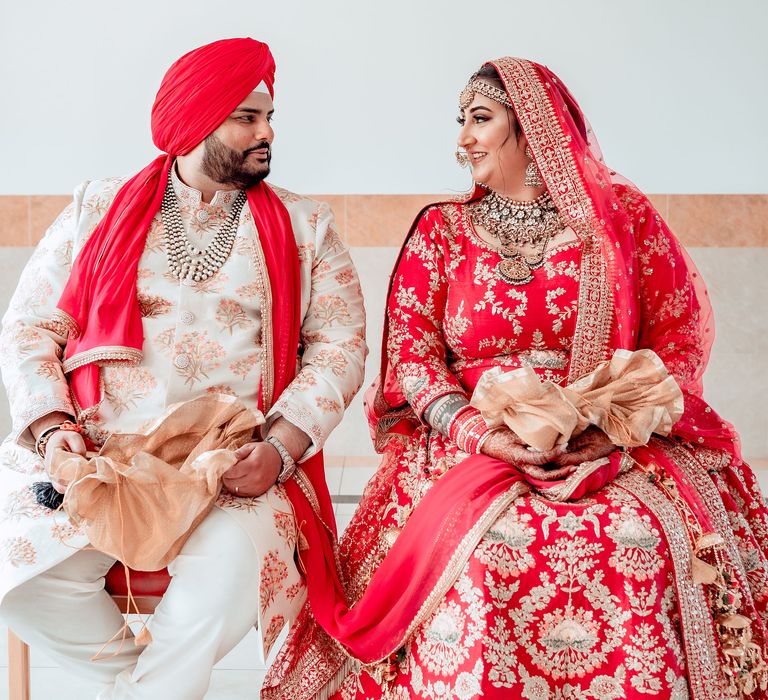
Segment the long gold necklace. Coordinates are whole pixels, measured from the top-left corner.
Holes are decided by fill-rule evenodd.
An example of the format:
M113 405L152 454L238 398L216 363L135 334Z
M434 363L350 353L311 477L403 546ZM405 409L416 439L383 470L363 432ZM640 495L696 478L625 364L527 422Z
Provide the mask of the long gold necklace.
M545 251L550 238L563 228L558 210L548 192L529 202L521 202L506 198L492 190L481 199L468 205L470 219L475 226L482 226L490 235L499 240L499 251L502 258L496 268L498 276L509 284L518 285L528 284L533 278L532 272L543 265ZM533 253L526 255L518 250L524 246L534 247Z

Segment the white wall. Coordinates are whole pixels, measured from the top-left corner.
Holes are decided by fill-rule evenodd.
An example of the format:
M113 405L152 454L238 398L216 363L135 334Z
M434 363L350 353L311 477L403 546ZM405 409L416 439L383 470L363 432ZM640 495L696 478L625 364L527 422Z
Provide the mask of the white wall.
M270 42L278 64L274 181L302 193L423 193L465 189L466 177L453 163L457 94L467 77L483 60L510 53L546 62L574 91L600 138L608 162L650 192L697 193L768 193L767 60L768 3L763 0L633 0L476 0L292 1L133 0L121 3L90 0L5 2L0 18L0 194L68 193L81 179L133 173L155 154L149 137L149 109L163 72L175 58L197 45L228 36L253 36Z

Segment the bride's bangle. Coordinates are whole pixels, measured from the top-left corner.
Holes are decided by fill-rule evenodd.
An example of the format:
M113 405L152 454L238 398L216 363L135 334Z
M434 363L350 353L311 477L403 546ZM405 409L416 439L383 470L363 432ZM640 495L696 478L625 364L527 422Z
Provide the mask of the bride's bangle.
M482 436L478 442L477 447L477 452L481 453L484 445L488 438L492 435L504 429L504 426L498 426L493 428L489 428Z
M475 454L479 453L482 442L490 433L494 428L489 427L479 410L469 407L469 410L465 410L452 423L449 436L459 448L459 449L468 454Z
M447 437L450 436L450 430L451 426L460 415L466 410L471 408L468 400L462 393L456 392L452 392L437 399L428 406L424 413L424 420L433 428Z

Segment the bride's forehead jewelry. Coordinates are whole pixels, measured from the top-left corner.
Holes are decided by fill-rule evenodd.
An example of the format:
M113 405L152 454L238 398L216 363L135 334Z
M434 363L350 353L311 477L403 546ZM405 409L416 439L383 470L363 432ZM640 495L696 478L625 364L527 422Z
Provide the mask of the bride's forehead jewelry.
M513 106L506 92L493 86L486 82L478 78L472 77L460 94L459 99L459 104L461 109L466 109L473 101L475 94L480 94L513 110Z

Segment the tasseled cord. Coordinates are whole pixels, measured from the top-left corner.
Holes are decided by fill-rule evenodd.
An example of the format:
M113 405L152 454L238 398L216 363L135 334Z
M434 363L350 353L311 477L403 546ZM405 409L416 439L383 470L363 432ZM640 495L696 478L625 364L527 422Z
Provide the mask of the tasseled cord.
M63 504L64 495L58 492L50 481L43 481L39 482L34 482L30 487L35 496L37 503L51 510L58 510Z
M705 533L697 541L692 557L692 577L695 583L702 584L708 589L714 625L720 639L724 661L723 670L729 686L728 692L748 697L758 689L765 691L768 686L768 668L763 657L762 650L753 640L751 620L739 613L742 597L737 581L726 567L719 552L724 544L722 537L716 533ZM711 551L715 565L705 562L700 555L707 550Z

